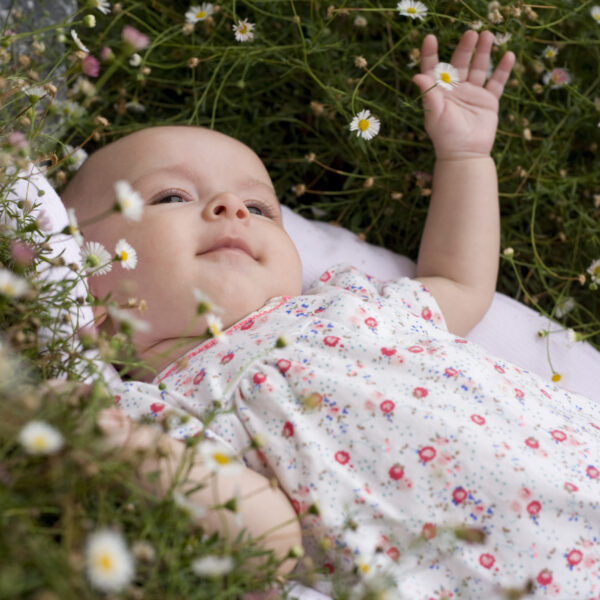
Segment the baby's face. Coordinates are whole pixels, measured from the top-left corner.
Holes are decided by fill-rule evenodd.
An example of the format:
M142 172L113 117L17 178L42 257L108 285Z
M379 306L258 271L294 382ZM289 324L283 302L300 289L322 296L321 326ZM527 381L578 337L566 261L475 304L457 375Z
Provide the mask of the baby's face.
M283 228L280 207L269 176L260 159L245 145L225 135L195 127L162 127L143 130L124 138L93 155L85 167L84 186L74 186L77 194L87 193L94 201L75 202L79 223L113 206L115 201L114 182L126 179L143 198L146 204L141 222L128 222L118 213L83 229L86 240L102 242L111 254L118 239L125 238L138 253L138 265L132 272L115 263L110 273L90 278L91 291L98 298L110 292L121 304L131 297L145 300L149 308L140 316L151 324L151 330L134 338L140 358L169 341L202 335L207 329L204 319L194 319L198 303L193 294L194 287L200 290L224 311L219 314L226 328L261 307L270 298L283 295L299 295L302 283L301 263L295 246Z

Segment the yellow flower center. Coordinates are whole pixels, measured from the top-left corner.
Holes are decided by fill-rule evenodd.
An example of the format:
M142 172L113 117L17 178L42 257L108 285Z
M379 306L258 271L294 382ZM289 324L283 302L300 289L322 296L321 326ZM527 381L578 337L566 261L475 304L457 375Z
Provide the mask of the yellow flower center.
M407 13L412 14L416 14L416 8L414 7L410 7L408 8L407 9Z
M365 131L369 129L369 121L366 119L360 119L358 123L358 127L361 131Z
M46 437L42 435L37 435L39 436L34 437L32 441L32 447L38 450L42 451L46 449L47 447L47 441Z
M600 276L600 264L593 269L592 273L594 277L599 276Z
M562 378L562 376L558 373L554 373L552 377L552 381L555 382L559 382Z
M370 571L370 567L368 564L364 563L361 563L359 569L360 567L360 571L364 574L366 574Z
M230 463L230 459L226 454L222 453L216 453L214 454L213 455L213 460L220 465L226 465Z
M247 32L247 25L245 24L240 24L239 29L238 27L238 32L242 34L246 34Z
M593 13L593 18L598 21L600 21L600 11Z
M440 75L440 80L445 83L447 84L451 83L451 76L446 72L442 72Z
M195 15L197 19L204 19L206 16L206 12L202 10L198 12L197 11L196 15Z
M98 558L98 567L105 572L109 572L113 570L114 564L113 557L106 553L102 553Z
M128 259L128 255L126 251L124 249L120 254L120 260L124 262L125 261Z

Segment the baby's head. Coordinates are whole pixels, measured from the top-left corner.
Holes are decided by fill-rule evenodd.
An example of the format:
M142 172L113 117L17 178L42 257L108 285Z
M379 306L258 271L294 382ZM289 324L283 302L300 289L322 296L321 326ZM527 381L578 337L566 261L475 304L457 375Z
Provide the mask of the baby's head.
M301 263L295 246L283 228L280 206L267 170L256 154L245 145L226 135L199 127L176 126L147 128L120 139L90 156L63 194L66 206L74 207L79 224L111 208L115 202L114 182L125 179L141 195L146 205L140 222L129 222L119 212L82 228L86 240L100 242L111 252L122 237L137 251L138 263L135 270L126 270L115 264L109 274L90 277L90 292L101 299L111 292L113 299L123 305L132 297L145 300L148 307L142 318L151 324L150 332L134 334L134 343L139 357L160 368L178 356L156 357L180 338L186 338L178 354L193 346L206 330L205 320L195 318L198 303L193 292L194 288L201 290L224 311L219 315L226 328L259 308L271 297L299 295L302 283Z

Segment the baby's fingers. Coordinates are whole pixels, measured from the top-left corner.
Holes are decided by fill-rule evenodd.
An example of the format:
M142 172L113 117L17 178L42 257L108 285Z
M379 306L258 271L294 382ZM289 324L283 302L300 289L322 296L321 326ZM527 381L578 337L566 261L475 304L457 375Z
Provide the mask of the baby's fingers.
M494 37L492 33L488 31L483 31L479 37L475 53L472 59L467 80L474 85L482 86L486 80L491 48L493 44Z
M511 70L515 62L515 54L509 51L502 58L485 87L489 91L498 99L499 99L503 92L506 83L510 75Z
M422 45L420 65L421 67L421 73L428 73L432 71L439 62L437 50L438 48L437 39L434 35L430 34L424 38Z

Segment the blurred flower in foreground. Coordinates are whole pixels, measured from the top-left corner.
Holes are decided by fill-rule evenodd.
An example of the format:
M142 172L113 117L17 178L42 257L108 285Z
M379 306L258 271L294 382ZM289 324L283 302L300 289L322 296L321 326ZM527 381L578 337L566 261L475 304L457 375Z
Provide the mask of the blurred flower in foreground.
M117 592L123 589L132 581L134 574L134 561L121 534L107 529L102 529L91 534L88 538L86 546L86 564L88 577L93 587L104 592Z
M102 275L108 273L112 268L111 256L104 247L103 245L98 242L86 242L80 252L81 254L82 262L87 269L91 271L91 275Z
M129 25L124 25L122 32L122 39L126 42L132 47L136 50L142 50L149 46L150 42L150 38L135 28Z
M115 184L115 191L117 199L115 207L116 210L122 213L125 218L132 221L139 221L142 216L144 204L142 197L133 189L127 181L117 181Z
M554 46L548 45L544 50L542 54L543 57L550 60L555 58L558 54L558 48Z
M556 306L555 315L558 319L563 317L574 309L576 305L573 297L567 297L560 302Z
M223 312L223 309L215 305L209 296L197 288L193 288L192 292L197 303L197 314L199 315L204 314L208 312Z
M443 63L438 63L434 69L434 77L438 85L449 90L460 82L459 74L456 68L450 64L441 62Z
M193 24L197 22L205 20L208 16L212 15L214 11L214 7L212 3L205 2L200 5L191 5L189 9L185 14L186 22Z
M71 234L79 246L82 246L84 242L83 238L81 234L75 214L75 211L72 207L67 209L69 224L63 231L63 233Z
M397 4L397 9L401 16L405 16L409 17L413 19L418 19L423 20L428 11L426 5L419 1L407 0L403 0Z
M89 54L82 60L82 72L86 75L92 77L98 77L100 70L100 65L99 61L95 57Z
M76 149L72 146L66 143L64 149L66 151L65 162L67 168L71 171L76 171L80 168L87 158L88 156L87 152L81 148Z
M87 54L89 54L89 50L88 49L80 40L75 30L71 29L70 31L71 35L72 38L78 48Z
M368 109L364 109L354 116L354 117L350 124L350 131L357 131L357 137L361 137L364 139L369 140L376 136L380 129L380 122L378 118L372 115Z
M120 239L117 243L115 247L115 253L117 258L121 263L121 265L124 269L131 270L135 268L137 264L137 254L133 247L124 239Z
M18 276L8 269L0 268L0 294L10 298L18 298L23 296L28 290L28 285L26 280Z
M237 454L231 449L224 445L217 442L205 441L198 445L198 452L204 462L212 471L227 472L232 473L237 471L242 467L237 458Z
M595 283L600 284L600 259L595 259L590 265L587 270L587 271L591 276L592 281Z
M131 310L123 309L113 306L109 306L107 310L109 315L115 320L125 327L131 329L132 331L145 332L149 331L151 329L151 325L146 321L137 318L131 314Z
M110 3L106 0L89 0L87 5L91 8L94 8L100 11L101 13L106 15L110 13L111 8L110 7Z
M239 23L233 25L234 34L237 41L241 42L248 41L252 41L254 38L254 32L255 24L251 23L246 19L237 21Z
M201 577L216 578L228 574L233 569L234 565L233 559L229 556L220 557L212 555L208 555L201 558L194 560L191 564L192 569L195 574Z
M570 83L571 79L569 72L565 69L559 68L558 67L549 72L545 73L542 79L544 84L546 85L550 83L553 85L549 86L553 89L558 88Z
M38 455L52 454L57 452L64 446L64 439L59 431L47 423L42 421L29 421L21 430L19 434L19 441L24 448L29 454Z
M213 314L207 314L207 333L218 341L224 341L222 329L223 326L220 318Z
M590 13L594 20L599 24L600 24L600 6L596 5L591 8Z

